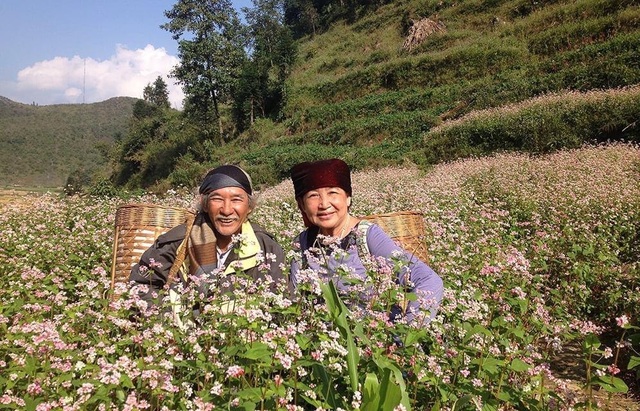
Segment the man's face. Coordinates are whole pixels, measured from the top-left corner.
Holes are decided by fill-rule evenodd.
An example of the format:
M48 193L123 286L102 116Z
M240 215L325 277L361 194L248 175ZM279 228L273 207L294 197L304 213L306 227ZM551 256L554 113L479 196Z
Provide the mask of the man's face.
M251 210L249 203L249 196L242 188L236 187L226 187L210 192L208 199L208 215L213 224L216 231L223 239L228 240L234 235L240 233L242 224L246 221Z

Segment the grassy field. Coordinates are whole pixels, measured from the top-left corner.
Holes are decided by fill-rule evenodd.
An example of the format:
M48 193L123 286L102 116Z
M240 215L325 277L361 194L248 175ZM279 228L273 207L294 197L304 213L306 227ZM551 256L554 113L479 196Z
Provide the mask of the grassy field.
M35 194L48 193L46 192L55 193L60 193L61 190L59 188L55 189L36 187L29 188L23 187L2 187L0 190L0 204L19 203L24 203L25 201L29 201L29 196Z
M617 144L562 151L545 157L509 153L439 165L426 172L413 167L380 169L353 173L353 215L365 215L415 209L423 214L430 265L445 282L445 294L436 318L427 325L386 322L389 305L409 296L389 282L390 267L371 265L366 284L374 288L376 298L363 301L364 311L354 305L337 317L335 297L310 275L298 284L300 296L291 301L239 276L211 276L211 290L227 280L244 286L229 294L202 296L189 285L180 291L183 304L204 306L197 320L186 310L183 320L196 320L200 326L183 327L137 299L137 292L124 282L116 284L117 299L109 299L115 209L124 202L146 202L185 207L194 199L187 193L121 198L7 194L24 207L0 206L0 336L0 386L7 387L1 403L15 409L59 409L72 404L78 409L154 409L234 409L302 410L309 409L379 410L412 409L503 410L638 410L640 353L639 309L640 247L640 154L638 146ZM290 180L263 190L252 219L274 234L292 259L292 239L303 227ZM339 296L347 301L359 301L358 292ZM390 403L379 407L383 389ZM132 306L141 310L142 317L131 317ZM228 298L233 298L237 310L229 311ZM403 344L395 344L389 337L396 335Z

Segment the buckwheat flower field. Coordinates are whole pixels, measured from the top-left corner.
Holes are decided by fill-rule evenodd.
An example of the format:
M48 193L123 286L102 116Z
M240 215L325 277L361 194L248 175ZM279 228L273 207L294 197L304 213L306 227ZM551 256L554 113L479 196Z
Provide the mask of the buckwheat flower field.
M312 272L293 298L236 275L206 278L214 291L219 283L237 283L233 294L198 295L190 285L181 289L183 304L200 306L200 314L178 325L159 308L146 307L127 283L118 284L115 295L109 286L116 207L130 201L190 207L194 199L188 191L121 199L38 195L0 207L0 409L53 410L515 410L637 409L640 332L637 325L640 312L640 149L634 145L614 144L533 157L507 154L440 165L426 172L408 168L393 168L354 174L353 215L367 215L415 209L424 215L430 264L445 281L445 296L437 316L429 323L423 316L411 322L389 323L387 313L400 300L413 298L389 279L400 263L386 264L371 258L368 283L356 286L375 290L373 297L356 305L344 303L360 297L338 294L332 285L314 283ZM303 229L290 180L262 191L253 219L276 236L288 253L294 236ZM579 369L569 379L563 366ZM571 346L572 364L562 362Z

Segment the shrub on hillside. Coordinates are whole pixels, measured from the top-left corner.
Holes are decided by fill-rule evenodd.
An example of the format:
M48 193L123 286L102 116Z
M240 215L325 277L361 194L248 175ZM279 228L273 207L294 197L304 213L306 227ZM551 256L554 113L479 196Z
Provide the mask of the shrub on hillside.
M640 116L640 86L622 89L581 93L573 92L543 96L524 102L504 107L474 112L455 120L444 123L425 134L424 139L426 163L434 163L472 155L481 155L503 150L522 150L534 153L548 152L562 148L575 148L587 142L613 140L639 141L640 137L640 129L635 122Z
M68 176L65 184L63 188L63 192L67 195L70 196L82 193L89 185L91 182L91 173L84 169L76 169Z

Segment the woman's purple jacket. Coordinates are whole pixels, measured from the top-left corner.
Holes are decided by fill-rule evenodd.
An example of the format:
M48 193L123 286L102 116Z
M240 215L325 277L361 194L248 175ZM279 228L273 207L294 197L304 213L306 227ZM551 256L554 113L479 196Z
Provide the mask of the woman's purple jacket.
M322 279L333 280L339 292L348 290L350 286L344 278L336 278L335 273L340 269L343 273L346 268L351 275L364 281L367 276L367 271L359 255L364 248L358 244L358 236L363 235L357 225L341 242L332 246L318 246L323 236L318 237L318 227L311 227L303 232L295 239L294 248L299 250L298 256L292 260L290 279L296 289L303 269L310 269L318 273ZM411 281L407 291L416 293L418 299L409 303L406 313L406 320L410 322L417 317L425 318L429 322L435 315L443 295L443 283L441 278L425 263L412 254L404 250L399 246L376 224L369 223L366 233L366 242L368 250L372 257L382 257L390 262L393 268L392 260L398 260L398 255L404 262L404 268L397 273L397 283L404 286L408 277ZM431 315L423 316L417 316L418 310L427 310ZM392 319L397 319L397 313L392 313Z

